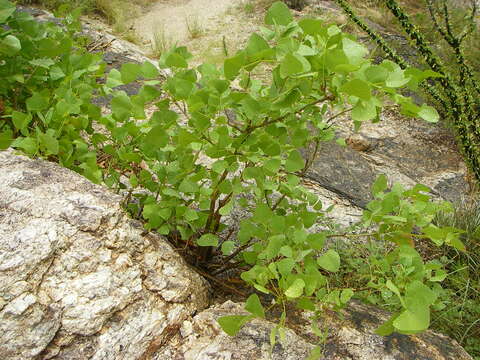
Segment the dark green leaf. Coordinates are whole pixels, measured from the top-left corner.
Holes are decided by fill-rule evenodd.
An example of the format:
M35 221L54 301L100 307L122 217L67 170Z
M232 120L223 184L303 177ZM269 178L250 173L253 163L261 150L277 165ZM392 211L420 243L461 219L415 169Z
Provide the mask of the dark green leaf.
M32 116L29 112L29 114L20 113L22 112L13 111L12 116L12 120L14 125L16 129L21 130L25 128L31 121L32 120Z
M32 96L26 100L27 109L30 111L40 111L44 110L48 107L49 103L47 98L46 98L41 94L37 92L34 92Z
M10 16L14 13L16 8L14 4L11 2L7 0L0 0L0 24L1 24L5 23Z

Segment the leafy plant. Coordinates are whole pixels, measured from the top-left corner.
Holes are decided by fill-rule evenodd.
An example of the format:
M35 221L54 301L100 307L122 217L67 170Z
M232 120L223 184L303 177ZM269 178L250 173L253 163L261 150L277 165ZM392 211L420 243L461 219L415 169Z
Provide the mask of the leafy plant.
M438 121L437 111L426 105L418 106L397 91L404 87L415 87L418 82L436 73L402 68L389 60L375 66L366 57L368 50L334 25L328 26L315 19L294 20L285 4L276 1L267 12L261 34L253 34L244 49L224 61L222 68L206 63L192 70L187 63L191 56L185 47L174 47L161 55L160 67L170 68L171 74L161 83L158 68L151 63L129 64L110 71L103 82L97 80L105 73L101 59L74 46L75 21L70 21L67 33L52 24L37 24L27 15L16 13L11 2L0 0L0 25L0 50L6 57L0 70L7 80L0 85L4 107L0 123L1 148L12 146L31 155L46 157L126 194L125 205L135 217L142 216L147 230L156 230L184 251L187 259L201 269L217 275L233 267L247 268L240 277L256 291L247 299L245 308L252 316L225 317L219 320L226 333L235 334L250 318L267 316L271 307L264 309L260 294L270 294L282 312L279 324L271 334L272 345L278 334L282 339L288 302L319 314L326 308L338 309L346 305L355 291L342 284L334 288L332 280L342 267L342 258L327 240L334 238L366 238L391 244L384 266L392 271L382 281L367 284L376 291L388 290L397 296L400 310L378 331L384 335L393 331L412 333L425 330L430 324L430 309L438 304L439 283L444 275L440 265L424 264L414 247L417 240L430 241L437 246L446 244L463 251L459 232L451 227L439 227L431 223L436 212L449 210L448 204L431 202L427 188L418 184L409 191L396 184L388 191L386 176L380 176L372 188L375 200L370 203L361 223L362 232L315 231L315 225L326 213L319 199L301 185L301 179L321 149L321 143L336 139L332 121L340 114L349 112L357 129L364 121L378 121L383 101L387 99L398 104L404 113L433 122ZM93 103L93 94L111 96L111 113L103 115ZM137 95L129 96L117 87L141 80L143 85ZM237 225L231 225L232 216L241 210L245 215ZM270 75L259 79L253 76L254 69L263 69ZM146 117L145 106L154 107L153 115Z

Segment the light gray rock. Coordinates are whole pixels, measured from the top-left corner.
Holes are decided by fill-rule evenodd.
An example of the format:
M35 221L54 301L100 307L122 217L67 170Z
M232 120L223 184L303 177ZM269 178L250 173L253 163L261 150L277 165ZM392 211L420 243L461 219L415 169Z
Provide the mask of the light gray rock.
M143 233L141 225L129 219L120 206L120 197L72 172L52 163L16 155L11 151L0 152L0 300L0 359L30 359L34 357L62 359L135 359L140 357L154 339L161 335L165 328L181 323L192 313L207 306L208 287L203 279L187 266L181 257L160 237Z
M296 330L287 329L284 342L278 339L272 351L270 351L270 331L276 325L268 320L255 320L245 325L236 336L231 337L222 332L216 321L219 317L227 315L246 314L241 305L228 301L222 305L209 308L183 323L176 336L168 345L155 353L153 359L190 360L295 360L305 359L319 340L313 336L309 326L309 312L294 313L287 323ZM328 329L328 336L325 342L320 344L323 350L321 360L473 360L458 344L447 337L430 331L414 336L395 334L385 337L374 335L373 331L388 315L377 309L353 302L343 313L343 318L331 313L326 313L318 324L320 329Z
M183 323L175 339L155 354L152 359L157 360L169 359L174 360L302 360L307 357L314 346L299 336L292 330L287 329L285 341L275 345L270 354L270 331L276 326L272 322L256 319L244 326L237 336L232 337L223 332L217 322L218 317L230 315L246 314L241 305L227 300L224 304L212 307L196 315L192 320L188 320Z

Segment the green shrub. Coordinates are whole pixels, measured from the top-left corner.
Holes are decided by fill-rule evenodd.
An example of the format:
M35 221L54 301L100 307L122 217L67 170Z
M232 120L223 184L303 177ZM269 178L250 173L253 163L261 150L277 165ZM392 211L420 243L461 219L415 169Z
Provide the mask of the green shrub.
M420 184L408 190L397 184L388 189L386 176L380 176L371 189L375 199L368 206L356 232L315 231L315 224L326 215L319 198L300 185L301 178L313 161L323 142L336 139L331 121L339 112L350 111L356 128L366 121L378 121L383 101L388 99L399 104L404 113L434 122L439 120L436 111L427 105L419 106L396 91L402 87L413 86L434 73L402 68L389 60L375 66L366 57L367 49L334 25L326 26L316 19L303 19L297 23L283 2L274 3L267 13L262 34L253 34L244 49L224 61L222 68L206 63L194 69L188 67L190 55L184 47L175 47L161 56L159 66L170 68L171 74L161 83L159 71L152 63L125 64L118 70L112 69L103 81L104 65L99 55L88 54L79 47L75 34L79 24L67 17L67 31L51 24L36 24L28 15L14 12L14 6L6 0L0 0L0 25L0 51L4 57L0 73L4 80L0 85L3 108L0 121L0 147L21 149L29 155L45 157L126 194L125 204L134 216L142 215L147 229L157 231L188 252L191 262L203 270L220 272L229 266L240 265L247 268L240 277L256 291L274 296L274 303L265 310L256 292L248 297L245 308L252 316L221 318L219 323L227 333L234 334L250 318L267 316L271 307L280 307L282 315L270 338L274 344L277 335L283 338L288 302L320 314L325 308L338 309L346 305L355 292L345 284L332 285L345 260L330 245L332 238L363 238L388 244L383 281L367 284L375 291L390 291L397 300L396 314L378 330L380 334L421 332L429 327L431 308L441 307L440 284L446 273L439 264L424 263L414 245L416 240L429 241L436 246L446 245L463 250L459 232L453 227L438 227L432 223L436 213L450 209L448 203L431 202L428 189ZM93 96L111 96L111 113L103 114L92 102ZM130 96L116 87L140 80L143 84L137 95ZM247 214L236 227L227 220L238 208ZM260 81L252 76L252 70L263 66L270 76ZM154 107L153 115L147 119L145 112L146 105ZM303 157L299 149L313 149L309 155Z

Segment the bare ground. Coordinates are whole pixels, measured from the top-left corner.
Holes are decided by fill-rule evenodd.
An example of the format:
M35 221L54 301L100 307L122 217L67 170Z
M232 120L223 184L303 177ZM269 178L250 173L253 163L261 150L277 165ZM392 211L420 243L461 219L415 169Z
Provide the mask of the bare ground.
M261 14L254 12L248 14L242 10L245 5L245 0L161 0L152 4L140 17L136 18L133 24L134 31L144 44L150 50L154 47L155 35L159 36L170 45L185 45L195 56L194 62L205 61L216 63L220 62L225 56L225 51L231 55L248 37L257 27Z

